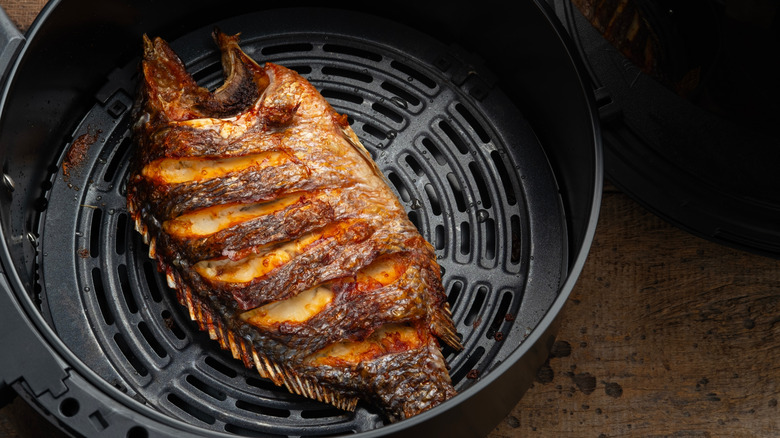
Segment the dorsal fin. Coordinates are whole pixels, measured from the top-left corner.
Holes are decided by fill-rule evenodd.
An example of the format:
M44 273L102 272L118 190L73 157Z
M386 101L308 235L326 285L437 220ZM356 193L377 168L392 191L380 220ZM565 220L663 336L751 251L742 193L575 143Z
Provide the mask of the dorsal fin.
M200 329L209 333L211 339L218 341L221 348L230 351L234 358L242 361L247 368L255 367L261 377L268 379L278 386L284 386L290 392L328 404L340 409L348 411L354 411L359 400L357 397L344 395L320 384L313 379L299 374L291 368L275 361L253 347L250 342L237 335L225 326L217 315L214 315L198 296L182 285L181 280L172 272L172 280L176 285L177 297L180 303L186 307L192 320L198 323Z

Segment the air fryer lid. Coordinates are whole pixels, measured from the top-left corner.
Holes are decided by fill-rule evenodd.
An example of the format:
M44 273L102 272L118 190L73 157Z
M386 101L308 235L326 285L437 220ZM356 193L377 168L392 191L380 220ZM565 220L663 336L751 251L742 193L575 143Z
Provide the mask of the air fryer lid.
M780 160L780 112L779 59L776 55L780 49L780 11L775 3L704 0L685 2L661 1L635 2L621 11L610 9L615 2L586 6L607 25L604 17L613 17L609 29L615 44L610 43L570 0L549 0L573 39L595 85L603 126L605 173L610 180L652 211L679 227L712 241L775 258L780 257L780 180L776 167ZM615 46L630 46L629 32L621 32L632 19L645 24L634 36L643 42L656 43L652 61L657 62L656 71L649 73L623 55Z
M548 151L539 143L550 123L535 132L486 67L466 51L446 46L395 22L341 11L291 9L242 14L182 33L161 31L201 84L214 88L222 81L218 55L209 34L215 24L228 33L241 32L244 50L259 61L272 61L298 70L311 81L350 122L393 185L415 224L436 249L457 328L466 347L462 353L444 351L459 396L407 422L386 426L372 408L362 405L352 414L286 393L242 366L196 329L146 255L146 248L132 228L125 209L126 164L132 147L129 112L136 86L137 59L124 60L102 78L74 120L44 165L4 168L11 191L4 201L17 207L4 224L7 245L3 263L19 300L15 325L27 314L29 326L46 340L36 354L48 358L32 372L13 366L3 379L58 421L63 428L84 434L177 435L181 430L206 434L317 436L361 432L369 435L431 431L456 435L484 434L509 411L529 383L552 340L551 325L582 266L592 233L600 184L594 125L580 152L591 166L577 172L560 172L560 145ZM4 162L24 163L24 149L3 148ZM580 123L592 122L585 94L585 117ZM589 199L566 187L589 191Z

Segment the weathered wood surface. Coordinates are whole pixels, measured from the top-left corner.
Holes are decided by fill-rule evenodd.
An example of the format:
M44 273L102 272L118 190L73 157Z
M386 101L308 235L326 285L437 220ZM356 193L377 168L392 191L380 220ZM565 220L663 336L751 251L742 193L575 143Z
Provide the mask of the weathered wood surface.
M506 419L490 434L490 438L537 436L654 436L699 437L780 436L780 281L780 261L748 254L697 238L666 223L629 199L626 195L608 186L605 190L599 224L588 262L562 314L563 321L554 353L538 373L534 385Z
M536 376L536 382L505 420L490 434L488 438L637 436L650 437L765 437L780 436L780 262L711 243L680 230L653 215L607 183L594 244L584 270L564 311L555 351ZM50 436L51 430L20 399L0 410L0 438L39 436ZM20 28L26 29L46 1L40 0L0 0L0 5Z

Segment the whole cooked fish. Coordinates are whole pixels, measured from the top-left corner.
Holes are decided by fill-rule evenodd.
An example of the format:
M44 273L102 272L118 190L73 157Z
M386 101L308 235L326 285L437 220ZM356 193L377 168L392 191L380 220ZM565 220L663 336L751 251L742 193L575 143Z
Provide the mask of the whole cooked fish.
M161 271L194 321L246 365L290 391L352 411L360 399L379 407L390 421L409 418L455 395L438 340L456 349L462 348L454 327L432 247L416 230L383 176L342 115L337 114L312 85L292 70L270 63L260 66L241 50L238 37L215 31L213 36L222 53L225 82L213 92L197 85L166 41L144 37L142 86L134 109L136 146L128 183L127 206Z

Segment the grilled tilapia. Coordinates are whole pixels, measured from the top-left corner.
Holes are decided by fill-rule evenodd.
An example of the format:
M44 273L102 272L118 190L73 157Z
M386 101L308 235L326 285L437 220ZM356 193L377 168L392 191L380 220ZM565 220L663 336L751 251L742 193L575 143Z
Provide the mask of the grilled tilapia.
M214 92L198 86L166 41L144 37L141 89L134 110L136 148L132 158L127 197L129 211L159 267L194 321L248 367L255 366L260 375L294 392L351 411L361 399L379 408L390 421L407 418L437 405L455 394L438 342L462 349L450 313L433 249L418 232L377 167L348 124L347 116L337 114L312 85L292 70L270 63L260 66L240 49L238 35L230 36L215 29L213 36L221 51L225 80Z

